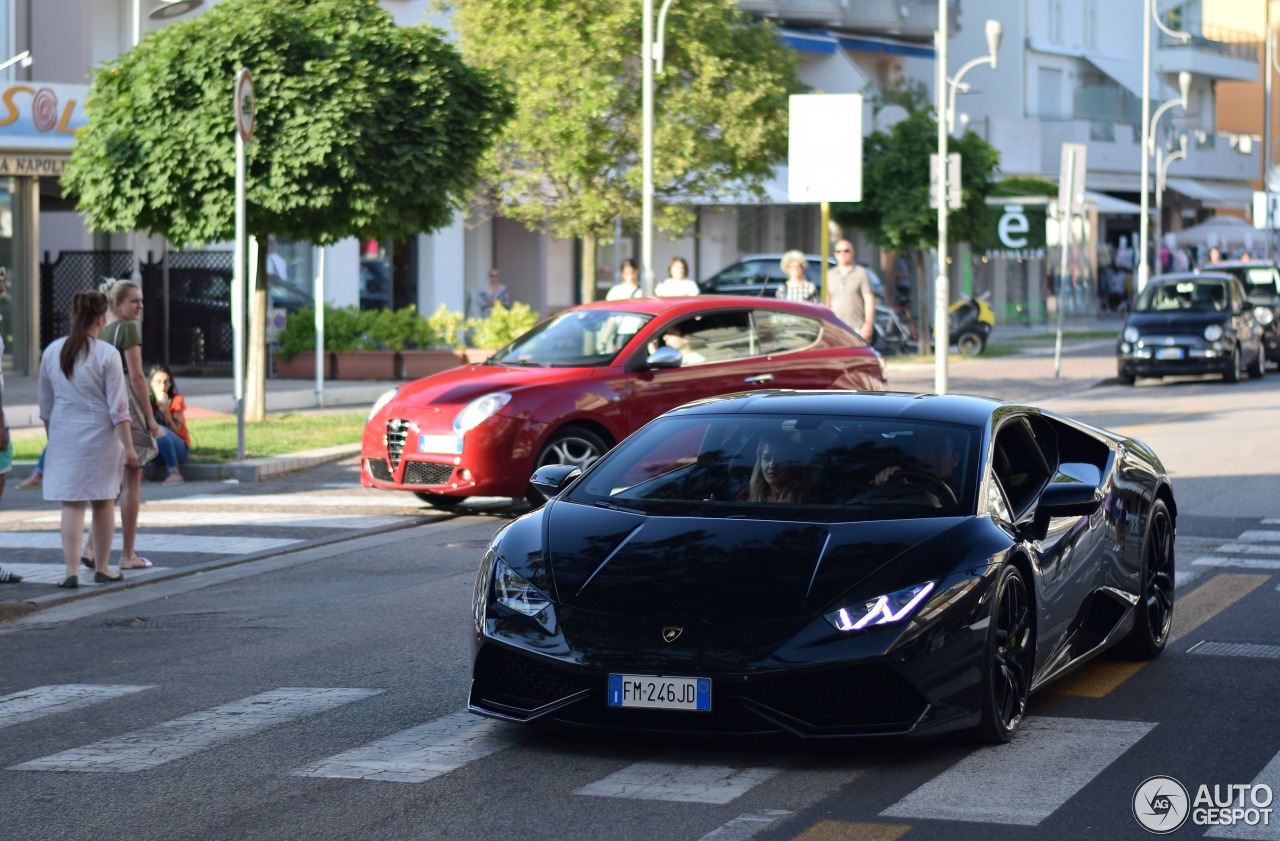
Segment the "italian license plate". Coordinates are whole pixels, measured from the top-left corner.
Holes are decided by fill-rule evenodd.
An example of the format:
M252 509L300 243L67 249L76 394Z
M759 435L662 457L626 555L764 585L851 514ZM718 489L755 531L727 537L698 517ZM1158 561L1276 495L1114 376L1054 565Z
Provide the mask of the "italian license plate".
M457 455L462 453L462 436L422 434L419 437L419 452L427 453Z
M707 678L690 678L624 674L610 674L608 680L608 707L711 711L711 680Z
M1184 358L1184 349L1179 347L1172 347L1170 348L1157 348L1155 351L1155 358L1159 360L1179 360Z

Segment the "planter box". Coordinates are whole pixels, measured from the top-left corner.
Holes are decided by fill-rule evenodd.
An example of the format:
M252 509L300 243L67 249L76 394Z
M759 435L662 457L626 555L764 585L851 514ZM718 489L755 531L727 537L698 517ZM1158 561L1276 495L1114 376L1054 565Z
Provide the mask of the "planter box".
M462 351L450 349L440 350L405 350L400 352L401 365L400 379L417 379L445 371L467 363Z
M341 380L398 380L400 367L397 351L372 350L368 351L333 352L329 355L334 358L333 378Z
M296 354L288 359L278 356L274 358L275 370L275 377L281 379L314 379L316 374L315 352L304 352ZM334 362L332 353L324 353L324 378L333 379Z

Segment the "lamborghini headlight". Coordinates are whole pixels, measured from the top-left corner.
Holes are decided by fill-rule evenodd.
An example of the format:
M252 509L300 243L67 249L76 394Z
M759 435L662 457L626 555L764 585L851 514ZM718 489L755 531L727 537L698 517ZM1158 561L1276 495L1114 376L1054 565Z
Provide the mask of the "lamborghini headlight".
M549 598L512 569L507 563L499 559L494 565L494 580L495 602L526 616L534 617L546 609L551 603Z
M1206 341L1215 342L1221 339L1224 333L1223 328L1220 324L1211 324L1205 327L1203 334Z
M510 401L511 395L507 393L497 392L484 395L472 401L463 408L454 419L453 428L456 433L461 434L477 426L492 416Z
M385 392L377 398L372 407L366 420L366 424L386 405L398 394L399 386Z
M874 626L894 624L904 619L929 596L935 586L936 582L931 581L881 596L861 604L840 609L824 616L838 631L855 631Z
M1274 321L1274 313L1272 309L1266 306L1257 306L1254 310L1255 317L1260 326L1267 327Z

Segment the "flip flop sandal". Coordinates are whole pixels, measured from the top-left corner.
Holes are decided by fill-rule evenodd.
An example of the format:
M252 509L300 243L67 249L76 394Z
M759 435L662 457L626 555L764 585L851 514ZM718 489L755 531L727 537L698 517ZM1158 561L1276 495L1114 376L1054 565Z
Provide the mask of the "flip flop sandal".
M23 579L20 574L0 569L0 583L20 583Z
M133 562L127 564L122 561L120 565L120 569L144 569L153 567L153 563L147 559L140 556L133 558Z

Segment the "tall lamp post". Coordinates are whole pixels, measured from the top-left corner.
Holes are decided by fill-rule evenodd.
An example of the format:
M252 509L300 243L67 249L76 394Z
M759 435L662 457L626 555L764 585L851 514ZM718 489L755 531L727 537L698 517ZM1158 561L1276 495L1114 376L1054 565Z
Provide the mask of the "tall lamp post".
M1157 145L1156 170L1156 210L1155 223L1156 229L1155 240L1157 248L1157 256L1155 270L1157 277L1162 271L1162 265L1159 259L1158 252L1161 240L1163 204L1163 196L1167 180L1168 167L1175 161L1186 158L1188 137L1184 132L1180 137L1180 149L1167 156L1163 156L1163 146Z
M667 12L672 0L664 0L660 10L656 41L654 37L653 0L643 0L642 88L642 230L641 234L642 290L644 295L652 295L654 282L653 261L653 193L654 71L661 72L663 57L663 34Z
M1137 291L1144 289L1149 279L1150 269L1148 258L1150 220L1149 215L1150 162L1153 148L1152 139L1154 124L1150 111L1151 45L1151 22L1155 23L1164 34L1185 41L1190 40L1190 33L1171 30L1158 18L1153 0L1143 0L1142 114L1141 129L1141 139L1142 155L1140 169L1140 222L1137 276ZM1183 101L1185 110L1186 90L1184 86ZM1180 87L1185 71L1179 75Z
M947 263L948 241L947 219L949 210L948 159L948 136L955 123L955 97L963 76L973 68L985 64L996 68L998 51L1002 36L1002 24L995 20L988 20L984 29L990 55L971 60L962 66L953 79L947 76L948 0L939 0L938 9L939 22L936 37L937 80L935 93L938 122L937 152L938 160L937 219L938 239L934 305L935 393L946 394L948 387L948 356L950 341L947 319L950 295L949 270Z

